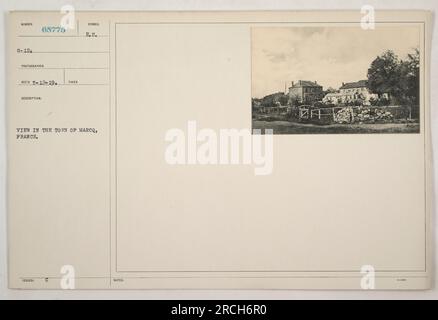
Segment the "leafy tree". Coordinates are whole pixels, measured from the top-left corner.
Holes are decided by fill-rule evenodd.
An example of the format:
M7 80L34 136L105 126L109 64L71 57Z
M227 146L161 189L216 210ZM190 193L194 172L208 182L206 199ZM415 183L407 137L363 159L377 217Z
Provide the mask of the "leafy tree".
M399 66L400 62L398 58L393 51L389 50L379 56L372 62L370 67L368 70L368 87L370 91L379 95L379 96L384 93L388 93L393 96L397 96L399 93L399 87L400 71Z
M265 107L271 107L275 106L278 102L282 105L286 105L288 101L288 96L281 92L276 93L272 94L266 96L261 99L261 105Z
M414 53L408 54L407 60L404 61L399 59L392 51L387 51L373 61L368 71L368 87L370 91L379 95L380 98L383 93L387 93L390 95L390 99L397 103L418 104L419 94L419 75L420 59L419 50L415 49Z
M337 90L331 87L328 88L324 91L323 92L324 96L325 95L329 93L336 93L337 91Z
M279 95L277 99L278 103L279 101L282 106L288 105L287 104L289 99L288 95L282 94L283 95Z
M251 101L252 109L254 109L258 108L261 104L260 99L254 98L252 98Z
M409 53L406 61L402 61L400 67L403 77L401 78L402 84L404 91L403 102L416 104L419 104L419 96L420 74L420 53L418 49L415 49L414 53L410 54Z
M270 107L274 106L274 94L273 94L265 96L261 100L261 105L264 107Z
M298 98L299 97L293 96L289 98L288 103L289 105L293 107L297 107L301 104Z

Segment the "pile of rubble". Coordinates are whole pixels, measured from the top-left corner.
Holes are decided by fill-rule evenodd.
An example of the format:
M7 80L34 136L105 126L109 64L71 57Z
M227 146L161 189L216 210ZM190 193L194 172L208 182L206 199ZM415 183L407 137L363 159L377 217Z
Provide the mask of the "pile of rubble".
M376 109L375 112L375 120L378 121L392 121L394 117L389 111L380 110Z
M343 108L336 112L334 119L336 123L351 123L352 117L352 109L350 108Z
M375 122L374 117L371 113L371 110L367 108L363 109L356 115L356 120L359 122Z
M377 121L378 122L386 122L391 121L395 118L391 112L382 110L380 109L375 109L373 113L369 108L365 108L361 110L360 110L356 116L356 121L359 122L369 122L373 123Z
M349 107L345 107L336 112L334 119L336 123L344 124L349 123L364 123L387 122L391 122L394 120L394 116L391 112L380 109L376 109L372 110L369 108L360 108L358 109Z

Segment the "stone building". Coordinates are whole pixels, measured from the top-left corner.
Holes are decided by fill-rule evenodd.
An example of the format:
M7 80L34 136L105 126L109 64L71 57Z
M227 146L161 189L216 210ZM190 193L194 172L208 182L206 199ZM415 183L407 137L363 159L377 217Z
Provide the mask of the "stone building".
M338 104L339 103L347 103L356 101L361 100L363 105L370 105L370 101L373 99L378 99L378 95L370 92L367 86L367 80L359 80L361 81L346 83L342 83L342 85L339 89L339 92L333 93L329 93L324 96L323 102ZM388 98L388 94L383 94L381 98Z
M300 80L296 83L292 82L288 93L289 97L289 101L297 101L300 103L312 103L321 100L323 97L323 87L316 82Z

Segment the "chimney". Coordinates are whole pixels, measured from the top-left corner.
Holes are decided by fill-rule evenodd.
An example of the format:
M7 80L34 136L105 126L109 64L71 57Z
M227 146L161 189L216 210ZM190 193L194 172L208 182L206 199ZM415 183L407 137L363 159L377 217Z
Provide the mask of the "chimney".
M346 85L344 84L346 83L342 82L342 86Z
M291 85L293 88L294 84L294 81L291 81Z
M302 82L300 79L299 82L300 87Z
M314 81L316 85L317 83L316 79L315 81Z

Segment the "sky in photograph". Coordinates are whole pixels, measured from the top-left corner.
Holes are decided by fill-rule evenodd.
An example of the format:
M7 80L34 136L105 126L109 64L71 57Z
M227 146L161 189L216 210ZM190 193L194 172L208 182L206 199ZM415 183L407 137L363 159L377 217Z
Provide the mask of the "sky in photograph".
M316 81L326 89L330 87L337 89L345 82L352 82L367 78L367 70L374 59L388 49L392 50L402 59L406 58L407 54L419 47L420 30L418 26L400 27L388 27L376 26L375 30L363 30L359 27L254 27L251 32L252 62L252 96L260 98L264 96L275 92L284 91L285 85L290 86L291 81L305 80Z

